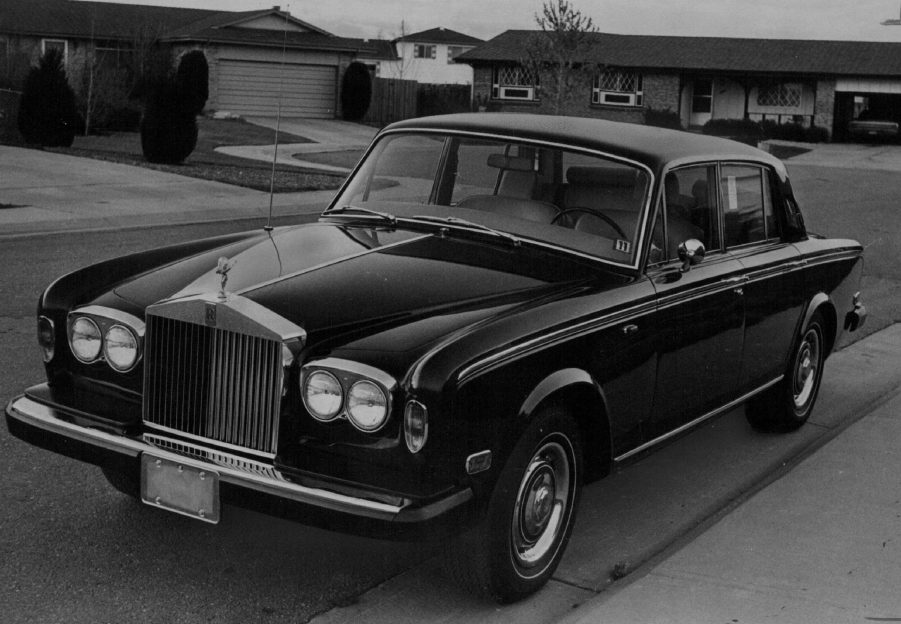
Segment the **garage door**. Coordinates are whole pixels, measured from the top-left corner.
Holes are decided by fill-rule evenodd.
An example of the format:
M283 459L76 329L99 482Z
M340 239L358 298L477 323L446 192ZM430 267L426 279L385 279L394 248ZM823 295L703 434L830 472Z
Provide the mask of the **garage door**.
M317 118L334 118L336 101L336 67L331 66L296 64L285 64L228 60L221 60L218 67L218 94L217 109L244 115L275 115L278 108L279 94L281 89L281 112L283 116Z

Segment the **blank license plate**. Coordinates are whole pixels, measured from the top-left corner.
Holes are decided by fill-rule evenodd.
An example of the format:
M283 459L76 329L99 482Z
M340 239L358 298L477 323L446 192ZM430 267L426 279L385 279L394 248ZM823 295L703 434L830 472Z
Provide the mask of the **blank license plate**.
M219 475L214 471L181 461L176 461L144 453L141 459L141 496L144 503L210 523L218 523L220 518L219 485Z

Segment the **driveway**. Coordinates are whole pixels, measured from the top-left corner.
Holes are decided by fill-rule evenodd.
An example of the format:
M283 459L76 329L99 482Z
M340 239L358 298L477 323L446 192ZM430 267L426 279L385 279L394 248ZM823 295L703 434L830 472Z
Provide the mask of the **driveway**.
M813 144L778 141L770 141L766 143L776 145L780 144L801 147L811 151L786 159L786 163L790 165L803 165L871 170L896 171L901 171L901 145L862 144L844 143L829 143Z
M282 118L278 124L280 130L309 139L309 143L288 143L278 145L278 163L336 173L348 173L350 169L306 161L296 155L307 153L319 153L354 150L362 150L371 142L378 129L360 124L338 120L331 120L296 118ZM271 162L273 159L274 145L266 146L228 146L217 148L216 151L234 156ZM250 117L245 120L251 123L272 129L276 129L277 121L272 117Z
M0 145L0 160L3 164L3 172L0 176L0 236L94 229L148 226L152 225L266 217L269 207L269 193L132 166L38 150ZM335 191L276 194L274 198L273 216L283 216L319 212L333 196Z

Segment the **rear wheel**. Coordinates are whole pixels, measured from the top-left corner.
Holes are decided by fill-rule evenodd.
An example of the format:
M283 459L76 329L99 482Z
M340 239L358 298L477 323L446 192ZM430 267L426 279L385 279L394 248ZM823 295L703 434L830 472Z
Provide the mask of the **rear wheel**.
M574 515L579 499L582 465L579 429L569 414L561 407L549 407L538 413L521 438L503 469L489 505L487 517L473 530L451 545L448 553L448 566L452 575L470 589L504 603L516 601L536 592L549 580L559 563L572 530Z
M796 340L788 367L782 380L767 391L750 400L746 406L746 416L751 425L762 431L792 431L798 429L808 420L817 397L822 377L826 346L825 333L825 324L821 313L816 311Z

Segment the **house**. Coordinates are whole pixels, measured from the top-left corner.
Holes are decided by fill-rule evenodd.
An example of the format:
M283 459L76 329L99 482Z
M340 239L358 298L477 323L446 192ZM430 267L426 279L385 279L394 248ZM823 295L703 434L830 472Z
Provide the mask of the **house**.
M370 44L362 40L338 37L274 7L263 10L241 12L163 7L66 0L4 0L0 5L0 88L14 86L43 52L50 48L58 48L64 57L70 81L77 90L90 51L110 66L136 61L145 40L155 40L168 47L176 57L185 51L199 49L205 53L209 67L210 82L207 109L246 115L274 115L281 105L282 115L333 119L340 114L338 93L343 69L360 54L371 53Z
M569 114L643 123L648 110L677 112L684 127L698 127L713 119L755 119L822 127L836 138L843 138L849 121L866 108L885 116L901 117L901 43L790 40L628 35L593 33L583 63L596 67L580 91L573 93L564 112ZM532 76L521 60L535 31L509 30L457 58L474 68L474 98L500 110L532 110L549 113L547 102L542 102L540 77Z
M449 29L439 27L403 36L392 41L396 51L396 60L386 60L379 63L377 76L384 78L393 78L406 79L428 84L460 84L471 85L473 81L473 68L455 62L457 57L480 44L484 41Z

